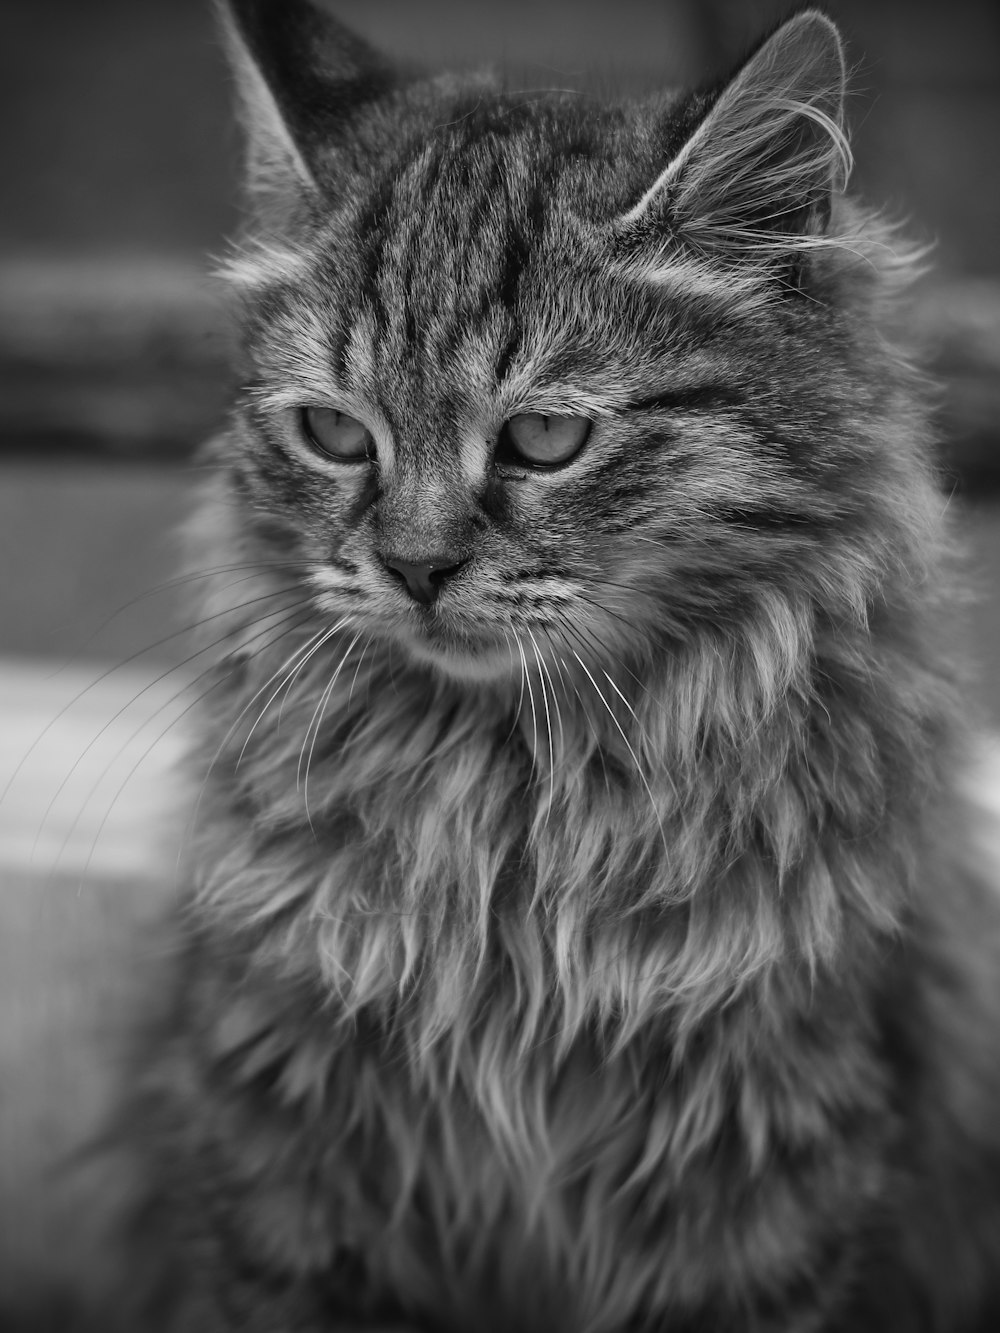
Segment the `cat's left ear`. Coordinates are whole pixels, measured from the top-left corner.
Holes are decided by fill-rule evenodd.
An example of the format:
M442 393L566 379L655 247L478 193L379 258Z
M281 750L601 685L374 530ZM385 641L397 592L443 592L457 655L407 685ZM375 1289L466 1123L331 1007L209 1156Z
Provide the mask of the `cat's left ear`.
M844 187L850 168L850 152L844 128L845 64L842 44L836 26L818 11L805 11L786 22L751 56L718 96L710 110L657 179L618 224L619 231L645 233L667 231L687 240L699 251L740 261L809 245L809 238L821 237L829 224L833 192Z
M331 154L345 137L355 112L384 94L399 81L393 70L375 51L308 0L214 0L235 82L247 138L247 187L252 209L271 228L281 229L303 205L323 197L328 181Z

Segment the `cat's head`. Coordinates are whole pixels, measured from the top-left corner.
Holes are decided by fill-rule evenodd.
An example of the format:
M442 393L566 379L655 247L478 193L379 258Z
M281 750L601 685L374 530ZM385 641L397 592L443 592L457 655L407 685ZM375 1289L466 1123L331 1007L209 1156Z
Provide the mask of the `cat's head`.
M863 616L913 524L906 396L874 321L885 237L842 193L850 160L843 127L844 59L835 26L814 10L785 22L730 79L709 92L607 102L583 93L510 88L491 76L420 78L394 68L304 0L243 0L223 13L248 132L249 238L228 269L245 296L244 383L230 445L249 520L285 559L298 563L318 614L389 642L454 677L519 677L524 659L598 670L609 660L634 664L702 635L735 644L745 624L806 620L818 605L830 616Z

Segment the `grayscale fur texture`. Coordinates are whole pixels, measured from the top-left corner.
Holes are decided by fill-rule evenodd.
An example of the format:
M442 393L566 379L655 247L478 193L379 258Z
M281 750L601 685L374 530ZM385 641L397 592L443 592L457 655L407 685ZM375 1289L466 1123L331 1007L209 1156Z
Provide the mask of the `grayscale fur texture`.
M993 1329L1000 1272L1000 907L981 818L964 792L963 682L952 661L954 591L921 385L891 333L899 289L912 264L890 228L845 193L844 62L837 30L815 10L792 17L717 89L631 100L513 87L492 74L428 78L392 67L304 0L244 0L221 12L247 132L247 235L226 267L240 307L239 390L195 535L212 669L200 706L191 878L170 1004L143 1040L127 1126L145 1181L145 1204L130 1224L128 1327L184 1333L302 1333L362 1326L487 1333L811 1333ZM497 452L504 421L527 411L592 421L585 447L562 467L517 466ZM317 452L301 427L304 407L333 406L369 427L375 457L347 463ZM385 565L390 556L457 567L432 605L418 605Z

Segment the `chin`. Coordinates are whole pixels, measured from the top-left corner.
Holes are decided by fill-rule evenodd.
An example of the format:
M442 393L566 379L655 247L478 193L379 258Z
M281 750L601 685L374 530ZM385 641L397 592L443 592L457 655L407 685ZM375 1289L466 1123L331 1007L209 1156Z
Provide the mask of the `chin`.
M424 632L405 636L403 647L412 660L425 667L429 667L451 680L469 683L483 683L502 684L519 679L520 664L508 643L449 634Z

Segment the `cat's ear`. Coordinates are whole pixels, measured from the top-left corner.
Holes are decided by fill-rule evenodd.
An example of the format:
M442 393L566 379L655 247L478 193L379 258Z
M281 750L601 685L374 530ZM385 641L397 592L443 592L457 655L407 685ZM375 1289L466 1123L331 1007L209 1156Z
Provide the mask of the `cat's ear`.
M668 230L690 241L698 250L739 261L784 250L802 249L824 234L829 224L832 195L845 186L851 163L844 126L845 64L842 44L834 23L817 11L805 11L787 21L753 54L723 89L709 111L658 178L619 223L630 231Z
M331 153L348 129L354 112L384 94L397 81L391 67L376 52L308 0L214 0L234 78L247 139L247 186L252 208L269 227L281 228L305 205L322 197L326 188Z

